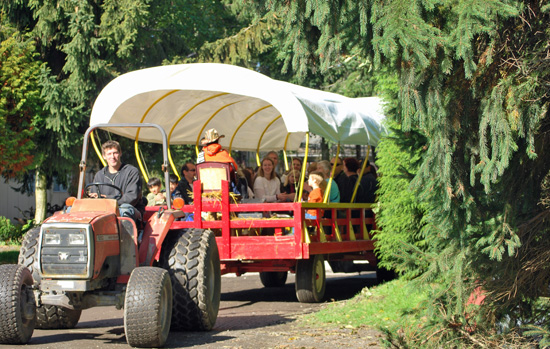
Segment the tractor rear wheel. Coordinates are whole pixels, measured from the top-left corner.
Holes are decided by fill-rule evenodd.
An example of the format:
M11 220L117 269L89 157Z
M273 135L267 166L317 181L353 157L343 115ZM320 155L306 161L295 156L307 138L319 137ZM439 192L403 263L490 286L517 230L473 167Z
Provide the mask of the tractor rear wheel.
M173 292L172 331L211 330L215 324L220 304L221 292L221 275L219 254L214 234L211 230L189 229L177 233L178 235L172 239L170 243L163 247L171 250L165 260L161 262L162 266L169 271L172 280Z
M58 306L50 305L43 305L37 308L37 328L42 329L70 329L74 328L77 324L80 318L82 310L71 309Z
M0 343L9 344L24 344L29 341L33 333L36 322L36 306L32 288L33 280L30 271L26 268L20 265L10 264L0 265Z
M76 327L81 315L81 310L70 309L52 305L42 305L36 308L37 317L36 322L36 328L43 329L70 329ZM20 251L18 259L18 264L25 266L30 270L35 284L39 284L41 280L39 271L38 250L40 231L40 225L30 230L25 234Z

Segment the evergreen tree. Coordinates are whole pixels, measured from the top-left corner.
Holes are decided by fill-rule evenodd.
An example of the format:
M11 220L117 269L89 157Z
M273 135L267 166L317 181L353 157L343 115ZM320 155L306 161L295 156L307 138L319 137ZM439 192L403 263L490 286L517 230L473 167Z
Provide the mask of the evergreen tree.
M419 251L404 258L426 260L429 265L420 281L437 281L432 305L433 325L426 328L433 340L459 338L476 342L485 337L468 331L495 328L484 326L506 318L527 318L533 301L547 293L550 274L548 252L548 208L540 204L545 194L541 187L550 170L549 155L543 150L548 146L549 62L548 58L550 6L542 1L423 1L411 2L402 0L357 2L353 1L329 2L314 0L281 1L272 0L269 7L284 21L288 65L303 76L312 65L324 71L341 61L342 53L356 45L379 66L390 66L399 73L399 113L395 116L404 131L416 129L428 140L421 164L412 184L431 209L426 215L426 223L431 226L433 251ZM466 306L469 293L480 284L488 296L482 309L483 318L475 328ZM500 316L505 311L509 317Z
M87 126L90 110L99 91L116 76L127 71L157 65L176 56L192 54L205 42L232 34L236 22L220 1L192 1L108 0L99 2L90 0L32 0L28 2L19 1L1 2L0 7L2 22L16 28L25 35L29 35L36 40L36 51L47 65L40 73L41 103L44 109L43 117L36 123L32 140L36 148L34 161L36 179L40 185L36 185L37 210L36 221L40 222L45 217L45 191L55 175L61 182L76 168L79 158L83 134ZM30 173L23 173L24 179L34 180ZM30 186L23 184L22 191L27 190Z

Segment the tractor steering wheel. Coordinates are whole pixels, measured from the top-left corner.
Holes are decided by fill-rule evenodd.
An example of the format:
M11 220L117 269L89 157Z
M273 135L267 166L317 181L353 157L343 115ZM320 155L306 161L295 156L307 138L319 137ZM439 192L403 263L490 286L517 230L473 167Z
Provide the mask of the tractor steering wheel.
M95 182L93 183L87 184L85 187L85 192L88 197L90 197L90 192L89 188L92 187L96 187L97 189L97 194L98 194L97 198L101 198L102 196L100 189L100 186L105 186L110 187L118 191L119 192L115 195L114 199L118 199L117 200L121 198L123 194L121 189L119 187L112 184L106 183Z

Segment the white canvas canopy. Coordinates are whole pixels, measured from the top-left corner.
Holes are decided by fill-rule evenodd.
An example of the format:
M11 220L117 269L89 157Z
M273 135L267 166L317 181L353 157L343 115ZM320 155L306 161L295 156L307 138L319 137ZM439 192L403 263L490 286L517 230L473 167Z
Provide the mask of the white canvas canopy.
M354 99L331 93L311 89L275 80L251 70L231 65L208 63L198 63L155 67L131 72L116 78L105 87L97 98L92 111L90 125L106 123L153 123L161 125L168 134L170 144L197 144L206 129L215 128L226 137L220 139L220 144L230 149L254 151L259 150L296 150L308 131L342 144L366 144L376 146L380 137L385 131L381 124L383 117L381 100L376 97ZM109 131L134 139L139 131L139 141L160 142L158 131L147 129L136 130L124 128Z

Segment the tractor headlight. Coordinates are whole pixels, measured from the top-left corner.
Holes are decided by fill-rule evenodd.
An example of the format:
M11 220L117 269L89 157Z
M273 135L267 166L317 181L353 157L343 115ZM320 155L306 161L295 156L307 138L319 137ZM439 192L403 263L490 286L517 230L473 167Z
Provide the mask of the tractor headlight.
M61 243L61 239L60 234L52 233L46 233L44 236L44 245L60 245Z
M86 243L86 238L84 234L69 234L69 245L85 245Z

